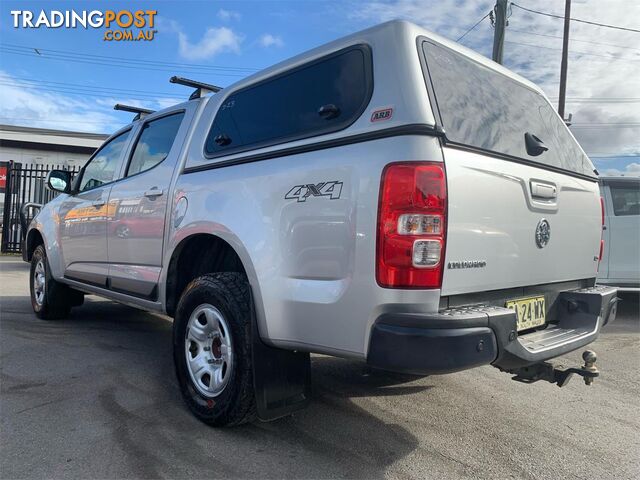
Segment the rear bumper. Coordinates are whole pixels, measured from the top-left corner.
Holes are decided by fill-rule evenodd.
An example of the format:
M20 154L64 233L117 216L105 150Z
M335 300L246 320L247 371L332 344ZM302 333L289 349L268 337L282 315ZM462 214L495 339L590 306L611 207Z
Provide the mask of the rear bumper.
M617 308L617 288L599 286L560 293L555 304L555 321L545 329L522 335L517 334L515 312L504 307L477 305L444 310L436 314L388 313L379 317L372 330L367 360L371 366L382 369L415 374L436 374L453 372L483 365L491 364L502 369L514 369L551 359L587 345L596 339L602 326L614 320Z

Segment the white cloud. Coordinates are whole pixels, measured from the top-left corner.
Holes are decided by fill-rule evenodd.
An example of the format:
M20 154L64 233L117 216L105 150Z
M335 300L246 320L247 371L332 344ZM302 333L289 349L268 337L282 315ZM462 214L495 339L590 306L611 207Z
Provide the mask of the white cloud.
M120 96L106 97L93 97L89 94L85 95L72 95L50 92L26 85L20 79L0 70L0 83L4 84L0 90L0 124L6 124L74 131L101 133L110 133L122 127L133 119L134 114L114 111L113 106L117 103L156 110L175 105L182 100L160 97L142 100Z
M382 1L376 0L365 2L354 2L349 17L353 19L367 22L378 23L395 19L403 19L418 24L449 38L456 38L480 18L491 10L495 4L495 0L442 0L435 2L426 2L422 0L402 0Z
M241 17L240 13L237 12L224 9L220 9L217 14L218 18L219 18L224 21L235 20L239 20Z
M640 151L640 103L628 99L640 97L640 46L637 41L637 33L614 30L572 21L571 27L568 72L566 113L573 113L572 132L588 154L594 156L637 155ZM506 36L504 59L505 66L540 85L557 108L562 40L563 20L534 14L512 6ZM351 2L349 18L361 22L364 26L399 18L409 20L454 41L494 7L495 0L443 0L436 2L425 2L421 0L373 0L366 2ZM572 17L614 25L635 27L633 20L640 17L640 2L584 0L572 5ZM465 37L461 43L491 58L493 34L489 21L485 19ZM523 6L558 15L564 15L564 2L528 2L522 1ZM624 99L611 102L609 98Z
M640 163L633 162L627 165L624 171L617 169L607 169L602 172L602 175L609 176L617 176L621 175L630 176L640 176Z
M0 71L0 80L4 84L0 90L0 123L64 130L105 133L114 131L125 124L118 116L108 111L106 106L102 106L97 101L55 93L40 91L36 88L32 89L25 86L18 86L20 80L14 78L10 75ZM115 102L109 104L111 109Z
M260 37L259 41L260 45L267 48L272 46L279 47L283 47L284 43L281 37L270 34L265 34Z
M189 60L197 60L210 58L220 53L228 52L239 53L243 37L227 27L209 27L206 31L202 38L197 43L191 43L185 33L180 30L177 31L179 44L179 52L182 57Z
M284 42L280 36L269 34L265 34L260 37L259 41L260 45L267 48L272 46L279 47L284 46Z

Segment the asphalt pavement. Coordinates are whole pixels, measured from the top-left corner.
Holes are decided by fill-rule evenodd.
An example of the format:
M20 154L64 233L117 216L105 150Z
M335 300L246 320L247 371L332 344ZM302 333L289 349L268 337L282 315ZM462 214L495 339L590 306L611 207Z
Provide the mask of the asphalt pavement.
M0 257L0 478L26 478L367 478L437 479L448 478L640 478L640 324L637 295L624 296L618 318L590 348L596 350L601 377L589 388L577 377L562 389L550 384L523 385L490 366L449 375L419 378L368 372L360 363L323 356L313 356L313 399L309 408L292 416L270 423L259 422L231 429L213 429L197 421L183 405L173 372L171 345L171 320L91 296L64 321L41 321L32 314L28 293L28 266L17 257ZM564 366L576 366L580 361L580 350L562 358Z

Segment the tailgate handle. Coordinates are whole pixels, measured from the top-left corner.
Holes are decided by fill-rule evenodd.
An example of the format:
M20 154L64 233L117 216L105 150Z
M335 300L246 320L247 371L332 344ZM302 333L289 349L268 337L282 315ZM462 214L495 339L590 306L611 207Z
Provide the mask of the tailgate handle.
M531 193L533 197L548 199L555 199L557 196L557 189L555 185L548 184L535 181L530 182Z

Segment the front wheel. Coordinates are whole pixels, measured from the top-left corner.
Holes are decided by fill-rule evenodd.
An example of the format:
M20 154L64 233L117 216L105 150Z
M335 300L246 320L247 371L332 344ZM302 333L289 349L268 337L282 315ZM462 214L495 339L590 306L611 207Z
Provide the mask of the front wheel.
M72 290L67 286L58 282L52 277L45 250L43 245L39 245L35 250L32 256L30 274L30 293L32 306L35 313L38 318L48 320L66 318L69 314L72 306L78 305L82 303L82 293Z
M187 286L178 304L173 329L174 364L182 395L191 411L202 421L213 426L228 426L237 425L253 420L256 414L251 352L252 341L251 304L248 281L238 273L224 272L198 277Z

